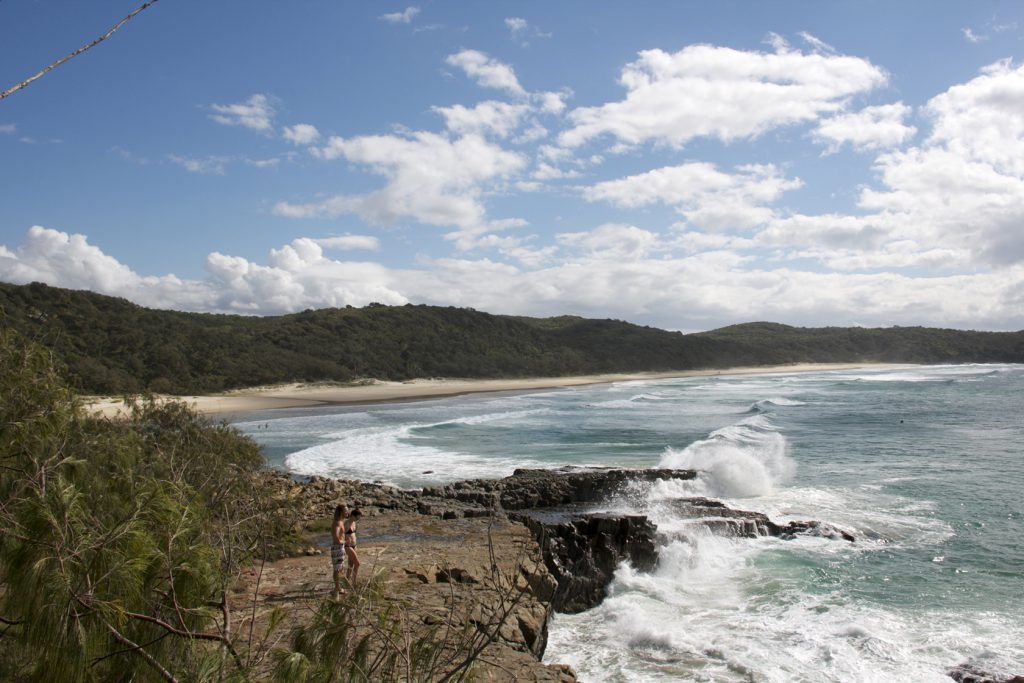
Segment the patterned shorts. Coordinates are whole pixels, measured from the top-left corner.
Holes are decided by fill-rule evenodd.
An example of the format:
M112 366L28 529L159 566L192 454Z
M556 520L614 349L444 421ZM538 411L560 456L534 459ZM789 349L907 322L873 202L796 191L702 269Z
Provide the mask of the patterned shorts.
M336 544L332 544L331 549L331 561L334 571L341 571L344 569L345 561L345 553L343 545Z

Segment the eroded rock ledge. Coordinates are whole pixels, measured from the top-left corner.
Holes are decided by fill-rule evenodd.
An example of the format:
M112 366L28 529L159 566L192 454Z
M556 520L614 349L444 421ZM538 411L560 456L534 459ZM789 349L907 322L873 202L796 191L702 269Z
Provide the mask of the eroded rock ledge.
M855 537L847 531L816 521L792 521L785 524L778 524L769 519L766 514L730 508L720 501L699 497L677 499L668 503L680 517L696 519L714 532L721 535L746 537L773 536L789 540L800 534L823 537L835 540L840 539L854 543Z
M437 498L457 501L475 506L492 507L497 503L505 510L516 510L546 508L583 503L605 502L631 485L654 482L660 480L691 480L696 478L697 472L693 470L661 469L636 469L564 467L557 469L518 469L509 477L501 479L482 479L462 481L441 487L423 489L422 494L425 498Z
M605 598L616 568L624 560L638 569L646 571L654 568L657 561L657 551L655 543L656 526L643 515L620 515L605 513L576 515L565 521L547 523L528 514L512 514L511 518L525 525L531 532L542 551L545 564L557 586L551 600L552 610L567 613L578 613L598 605Z
M699 474L693 470L597 468L564 468L552 470L521 469L502 479L465 481L410 492L387 486L315 477L297 481L281 473L267 473L268 483L298 500L301 524L322 520L339 501L362 508L367 512L360 541L392 549L387 564L428 622L445 609L444 600L464 600L463 593L474 590L483 565L493 550L489 536L494 529L521 529L533 543L509 567L520 576L529 598L519 607L514 622L503 628L494 656L504 659L518 652L517 676L538 680L575 680L570 668L540 664L547 641L547 625L552 612L580 612L602 602L618 565L625 560L641 571L653 569L658 562L659 530L647 515L600 511L604 504L619 500L643 501L647 486L659 480L694 480ZM851 534L810 520L776 524L764 514L734 509L708 498L682 498L658 504L671 506L673 516L689 518L721 535L791 537L803 533L853 541ZM418 528L418 534L392 534L384 529ZM485 677L499 681L503 675L496 669ZM421 524L410 520L434 518L437 522ZM449 586L442 591L430 587L441 584Z

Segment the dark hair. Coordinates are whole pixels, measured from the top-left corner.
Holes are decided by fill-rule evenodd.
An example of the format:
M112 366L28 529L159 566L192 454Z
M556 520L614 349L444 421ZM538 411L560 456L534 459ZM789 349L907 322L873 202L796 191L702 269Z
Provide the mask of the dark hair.
M354 518L358 518L362 516L363 515L362 511L358 508L355 508L350 514L350 516Z
M344 504L340 504L335 507L334 514L334 521L338 521L347 515L348 509Z

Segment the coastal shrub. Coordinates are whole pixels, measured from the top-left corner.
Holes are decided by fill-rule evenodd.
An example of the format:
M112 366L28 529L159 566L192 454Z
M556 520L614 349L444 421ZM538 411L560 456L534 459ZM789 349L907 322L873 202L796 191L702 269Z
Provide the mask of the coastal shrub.
M114 421L84 416L47 349L23 340L10 330L0 330L0 563L0 680L83 681L176 680L183 674L190 680L220 680L244 674L249 668L241 653L251 644L233 630L228 593L242 568L270 551L271 539L285 536L291 520L289 505L261 494L258 474L263 462L257 446L227 426L210 424L181 403L132 402L129 419Z

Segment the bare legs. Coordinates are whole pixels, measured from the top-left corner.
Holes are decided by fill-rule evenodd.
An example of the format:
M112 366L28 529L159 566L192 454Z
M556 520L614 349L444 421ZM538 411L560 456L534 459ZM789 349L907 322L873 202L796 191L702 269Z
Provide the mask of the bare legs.
M355 548L351 546L345 546L345 551L347 559L347 570L346 575L349 585L354 587L356 582L360 563Z
M345 556L343 546L339 542L331 545L331 562L333 573L334 590L331 597L336 598L341 594L345 592L342 588L341 584L345 569Z

